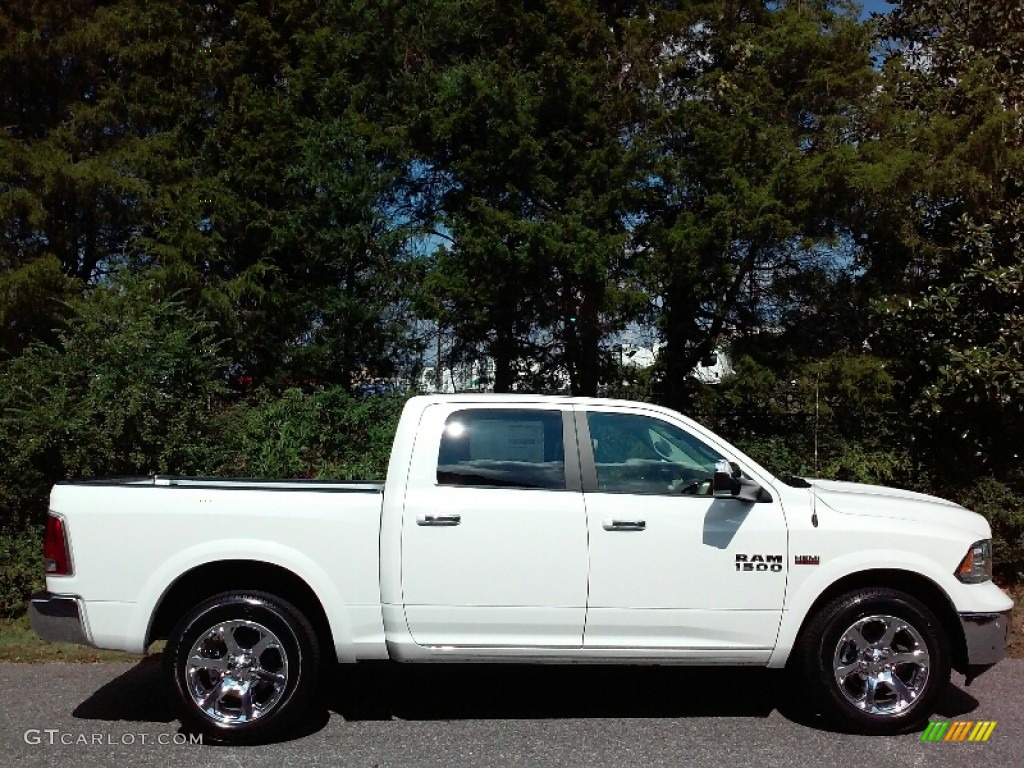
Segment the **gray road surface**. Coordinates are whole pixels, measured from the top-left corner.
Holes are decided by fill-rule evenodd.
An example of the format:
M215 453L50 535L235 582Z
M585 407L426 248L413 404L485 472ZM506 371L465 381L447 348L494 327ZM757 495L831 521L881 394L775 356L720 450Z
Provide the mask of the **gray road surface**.
M602 667L451 666L342 668L334 677L324 708L304 732L280 743L246 748L158 743L184 738L163 698L158 664L42 665L0 664L0 766L63 766L74 768L117 766L163 766L188 768L238 766L542 766L821 766L825 768L905 766L1024 766L1024 660L1007 660L965 690L958 675L944 696L936 719L999 721L988 743L922 743L917 735L875 739L827 731L786 704L784 676L763 670Z

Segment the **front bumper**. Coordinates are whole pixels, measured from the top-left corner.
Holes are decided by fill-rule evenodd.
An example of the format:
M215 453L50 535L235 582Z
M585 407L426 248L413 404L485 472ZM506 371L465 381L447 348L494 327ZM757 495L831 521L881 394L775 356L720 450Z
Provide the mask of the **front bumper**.
M33 595L30 599L28 612L33 631L41 638L49 642L61 642L90 645L78 597L55 595L45 591Z
M967 685L979 675L1005 657L1011 626L1011 611L980 613L959 613L964 635L967 659L966 680Z

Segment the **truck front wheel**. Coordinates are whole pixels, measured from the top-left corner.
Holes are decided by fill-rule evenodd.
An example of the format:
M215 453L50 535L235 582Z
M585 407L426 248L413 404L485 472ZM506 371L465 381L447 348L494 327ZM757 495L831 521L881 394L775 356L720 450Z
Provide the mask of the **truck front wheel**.
M314 629L299 611L279 597L260 592L232 592L216 595L197 606L181 620L171 634L164 653L164 674L184 727L224 743L248 743L267 740L294 723L308 706L316 685L319 662L319 650Z
M856 732L879 735L901 733L912 729L928 718L950 679L950 656L949 643L935 614L914 597L894 589L871 588L845 594L828 603L811 618L794 649L798 670L809 684L810 692L821 713L837 725Z

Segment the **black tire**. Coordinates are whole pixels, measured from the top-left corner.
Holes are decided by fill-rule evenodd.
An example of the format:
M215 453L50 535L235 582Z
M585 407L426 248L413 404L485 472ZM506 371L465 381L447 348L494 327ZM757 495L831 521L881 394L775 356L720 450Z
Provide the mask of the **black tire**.
M807 684L810 703L832 724L844 730L871 735L889 735L910 731L927 720L950 679L950 655L949 642L935 614L917 599L893 588L868 588L837 597L817 611L804 628L793 651L794 669ZM874 707L869 707L869 687L876 685ZM893 639L885 644L886 632L894 632ZM909 655L917 653L915 661L904 661ZM859 647L858 641L870 641ZM919 651L927 651L927 659Z
M216 742L237 744L262 742L280 736L306 712L316 691L320 662L320 650L314 629L300 611L280 598L260 591L217 594L192 609L171 632L164 654L164 677L184 728ZM190 661L194 647L205 663Z

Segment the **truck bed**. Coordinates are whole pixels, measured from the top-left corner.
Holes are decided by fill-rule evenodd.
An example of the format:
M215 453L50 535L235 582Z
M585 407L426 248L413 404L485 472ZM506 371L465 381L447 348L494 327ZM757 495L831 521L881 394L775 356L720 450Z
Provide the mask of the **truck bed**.
M264 480L199 477L150 476L91 479L56 484L49 500L52 513L64 516L74 561L74 575L63 578L61 587L69 593L83 596L82 607L95 646L144 653L153 611L177 580L198 578L192 573L209 565L242 571L256 563L299 575L322 602L335 638L338 657L347 660L385 654L379 581L379 537L384 484L317 480Z

